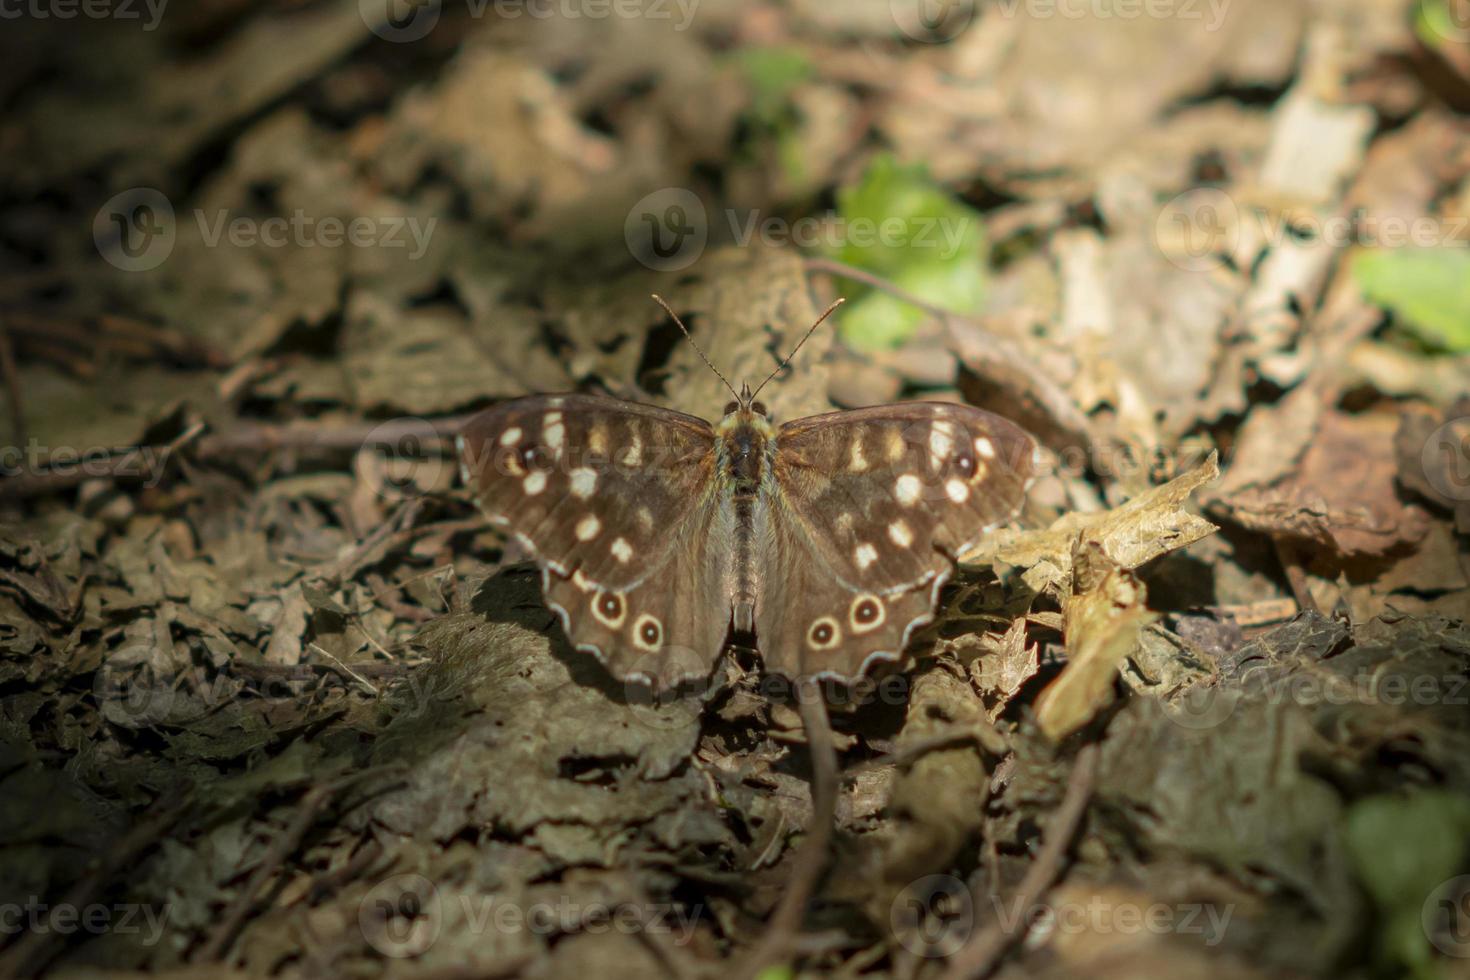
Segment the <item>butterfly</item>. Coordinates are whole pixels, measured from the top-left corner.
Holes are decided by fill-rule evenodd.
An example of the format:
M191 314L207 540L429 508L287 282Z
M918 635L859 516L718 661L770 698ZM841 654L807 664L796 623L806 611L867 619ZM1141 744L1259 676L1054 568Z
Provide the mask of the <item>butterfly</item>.
M730 641L757 649L767 669L793 678L807 676L854 680L879 661L899 659L914 631L932 620L941 588L952 574L955 559L1017 513L1036 470L1036 442L1005 417L962 404L914 402L841 411L776 424L757 395L791 358L755 389L736 390L693 345L734 397L717 422L647 404L588 394L537 395L500 403L470 419L457 437L462 478L489 519L519 541L540 566L544 597L577 648L597 656L619 679L637 679L660 689L707 676ZM689 332L663 300L655 297L691 341ZM801 342L839 305L834 303Z

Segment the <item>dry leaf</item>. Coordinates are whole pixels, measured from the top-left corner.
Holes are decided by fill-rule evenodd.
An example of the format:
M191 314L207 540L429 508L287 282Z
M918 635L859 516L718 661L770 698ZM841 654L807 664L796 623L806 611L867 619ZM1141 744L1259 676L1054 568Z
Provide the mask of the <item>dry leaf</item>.
M1163 554L1182 548L1214 532L1217 526L1183 508L1193 491L1220 476L1215 452L1204 463L1168 483L1145 492L1112 510L1092 513L1069 512L1044 530L1026 532L1012 538L983 542L975 551L960 557L965 561L995 561L1026 568L1022 578L1034 591L1060 591L1072 577L1072 549L1078 539L1099 544L1106 557L1124 569L1134 569Z
M1074 576L1073 592L1064 605L1064 638L1070 660L1064 672L1040 694L1035 709L1042 732L1057 741L1086 724L1099 708L1111 701L1113 680L1119 664L1136 648L1141 629L1154 617L1144 607L1146 589L1134 572L1111 561L1098 541L1080 543L1073 562Z

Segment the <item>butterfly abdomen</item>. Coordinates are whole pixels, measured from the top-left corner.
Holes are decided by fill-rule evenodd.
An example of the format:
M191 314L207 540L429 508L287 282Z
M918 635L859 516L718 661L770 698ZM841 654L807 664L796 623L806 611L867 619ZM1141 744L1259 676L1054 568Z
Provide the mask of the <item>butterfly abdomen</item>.
M719 436L718 463L721 480L726 486L733 511L733 527L731 589L734 628L738 633L753 633L758 586L754 576L754 552L762 486L769 469L769 454L771 450L770 425L763 417L747 410L728 415L716 430Z

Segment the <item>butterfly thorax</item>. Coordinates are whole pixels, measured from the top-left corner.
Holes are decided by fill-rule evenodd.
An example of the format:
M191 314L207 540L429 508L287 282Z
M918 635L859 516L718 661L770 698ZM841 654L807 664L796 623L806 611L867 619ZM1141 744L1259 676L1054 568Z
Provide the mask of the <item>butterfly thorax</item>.
M767 418L753 411L741 409L726 415L717 426L716 433L719 441L718 460L722 477L727 481L735 498L753 498L757 495L766 469L767 457L772 448L773 430Z

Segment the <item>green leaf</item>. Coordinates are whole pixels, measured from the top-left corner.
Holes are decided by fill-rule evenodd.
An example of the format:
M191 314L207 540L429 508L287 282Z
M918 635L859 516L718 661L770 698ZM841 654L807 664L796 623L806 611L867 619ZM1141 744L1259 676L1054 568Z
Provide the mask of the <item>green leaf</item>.
M1466 855L1467 838L1470 834L1470 799L1449 792L1425 791L1409 796L1384 795L1366 798L1354 804L1347 814L1347 842L1358 876L1377 903L1384 909L1419 909L1428 894L1439 884L1458 873Z
M741 50L736 57L750 84L753 92L750 114L758 122L779 131L787 124L791 91L813 74L813 67L803 50L787 47L767 47Z
M1377 249L1360 253L1353 263L1352 272L1367 299L1388 310L1421 340L1439 349L1462 353L1470 350L1470 249L1462 247L1424 247L1400 249Z
M838 210L844 241L834 252L841 261L877 274L926 302L959 312L973 312L982 306L985 294L986 243L981 215L933 183L922 166L902 167L890 155L876 158L856 185L838 190ZM845 339L858 348L879 349L900 345L928 315L922 309L875 290L856 294L841 315L841 329Z

